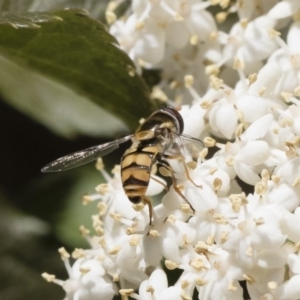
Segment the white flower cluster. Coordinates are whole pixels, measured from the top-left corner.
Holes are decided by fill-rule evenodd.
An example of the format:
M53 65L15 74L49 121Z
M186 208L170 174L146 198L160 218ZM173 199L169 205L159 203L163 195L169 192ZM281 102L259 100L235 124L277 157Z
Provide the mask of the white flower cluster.
M189 176L199 187L195 186L187 177L183 167L176 161L171 162L177 174L177 186L194 207L195 213L172 187L154 208L153 225L149 225L148 209L142 205L131 206L122 188L119 168L115 169L113 179L100 167L108 183L97 186L97 194L86 197L87 201L99 201L99 213L92 218L96 235L91 236L82 228L92 248L87 250L77 249L72 255L77 261L70 267L68 255L64 250L60 251L70 277L67 281L59 281L51 275L43 274L46 279L62 285L66 292L66 299L82 300L99 299L111 299L118 290L124 299L153 300L193 299L196 290L200 300L244 299L246 291L251 299L276 300L300 300L300 52L300 0L237 1L232 6L228 0L133 0L125 18L114 22L110 30L119 40L122 48L126 51L139 67L161 68L163 77L158 89L169 97L176 95L177 99L188 97L193 100L192 105L183 105L181 111L185 124L185 133L203 139L205 146L196 163L190 163ZM169 287L166 274L162 267L162 261L168 270L181 269L182 273L174 285ZM225 21L235 15L238 19L227 33L217 29L216 21ZM162 190L153 179L148 190L149 195L157 194ZM223 10L213 16L207 9L212 5L220 5ZM114 17L112 4L106 14L112 22ZM216 153L207 158L209 147L218 148ZM285 39L281 38L280 32L287 34ZM245 184L249 187L246 193Z

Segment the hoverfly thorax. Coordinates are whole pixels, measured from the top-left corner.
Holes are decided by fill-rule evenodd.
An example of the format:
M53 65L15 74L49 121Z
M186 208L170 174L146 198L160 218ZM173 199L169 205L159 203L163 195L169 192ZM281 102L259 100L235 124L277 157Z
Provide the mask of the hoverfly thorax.
M184 128L184 125L182 117L178 111L169 107L167 107L156 111L147 119L146 119L144 123L140 125L135 134L136 138L141 141L145 141L147 143L155 143L155 144L159 143L163 149L168 147L172 141L170 138L172 133L181 134Z

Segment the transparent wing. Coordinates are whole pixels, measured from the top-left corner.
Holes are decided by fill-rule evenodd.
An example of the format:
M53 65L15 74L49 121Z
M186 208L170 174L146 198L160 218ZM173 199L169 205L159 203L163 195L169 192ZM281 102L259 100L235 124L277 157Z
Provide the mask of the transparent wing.
M128 135L128 136L118 139L114 141L95 146L76 152L72 153L60 158L55 160L44 167L41 171L44 172L55 172L62 171L77 167L97 159L98 158L104 156L118 148L120 144L121 144L131 139L134 135Z
M192 137L185 134L182 134L172 133L172 138L173 142L171 144L166 150L163 154L171 155L192 156L193 158L198 156L199 152L204 148L204 145L202 141L198 139Z

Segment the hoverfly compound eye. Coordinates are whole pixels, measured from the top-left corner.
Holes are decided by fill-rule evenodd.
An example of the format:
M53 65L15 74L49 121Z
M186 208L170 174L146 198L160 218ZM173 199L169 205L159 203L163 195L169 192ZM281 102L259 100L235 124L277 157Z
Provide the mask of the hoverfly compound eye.
M172 117L176 126L178 133L183 133L184 127L184 123L183 119L181 115L178 111L177 109L170 107L167 107L163 108L159 111L161 112L168 115Z

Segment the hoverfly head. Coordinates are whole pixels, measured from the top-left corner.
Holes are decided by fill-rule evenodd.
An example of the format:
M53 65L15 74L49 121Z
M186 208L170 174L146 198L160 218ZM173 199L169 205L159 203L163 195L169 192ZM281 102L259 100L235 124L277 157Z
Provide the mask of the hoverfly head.
M157 112L159 112L165 115L171 121L167 122L165 122L165 125L161 124L165 127L173 127L173 129L175 125L176 132L180 134L183 132L184 128L184 122L182 117L180 113L175 109L171 107L166 107L161 109ZM168 125L168 123L171 123L172 125L173 126Z

